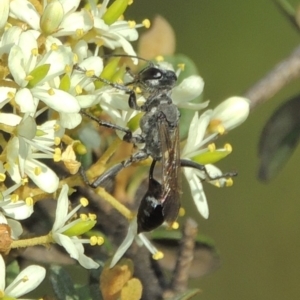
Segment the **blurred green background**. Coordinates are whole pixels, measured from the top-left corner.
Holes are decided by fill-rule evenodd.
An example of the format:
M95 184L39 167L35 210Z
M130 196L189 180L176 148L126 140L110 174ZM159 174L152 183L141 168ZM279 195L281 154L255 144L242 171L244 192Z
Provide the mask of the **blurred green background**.
M299 91L300 87L298 82L294 82L283 90L267 103L256 109L245 123L217 143L221 146L226 140L232 144L234 152L219 165L224 171L237 170L239 174L232 188L218 189L205 185L210 209L210 220L203 220L195 211L193 203L184 203L190 215L198 221L200 232L214 238L221 255L222 265L219 270L203 279L191 282L191 286L202 288L203 292L197 299L223 300L274 299L300 299L300 217L299 148L294 154L280 174L268 184L261 183L256 178L259 162L257 155L257 146L263 125L278 105ZM205 82L205 98L210 99L212 108L225 98L234 95L240 95L284 58L289 55L298 44L300 35L280 13L272 0L154 0L136 0L127 12L126 17L134 19L138 22L145 18L152 18L158 13L170 22L176 33L177 39L177 53L183 53L191 57L198 67L199 71ZM294 5L299 2L291 0Z

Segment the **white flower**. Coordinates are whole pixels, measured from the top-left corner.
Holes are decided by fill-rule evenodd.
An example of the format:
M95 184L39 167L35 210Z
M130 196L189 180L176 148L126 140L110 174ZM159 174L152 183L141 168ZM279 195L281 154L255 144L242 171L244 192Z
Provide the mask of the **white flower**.
M74 236L69 236L65 233L69 230L75 225L81 222L81 218L71 222L72 223L67 223L71 217L75 214L82 205L79 205L73 209L69 214L68 211L68 207L69 203L68 196L69 187L65 184L63 186L57 201L57 205L55 221L52 228L52 236L55 241L60 245L64 247L71 257L77 260L84 268L91 269L98 268L100 265L90 258L84 255L84 248L82 243L89 243L89 240L81 240Z
M0 255L0 298L7 299L20 299L19 297L23 295L28 293L36 288L44 279L46 274L46 270L42 267L37 265L32 265L26 268L22 271L19 274L13 281L10 285L5 288L6 267L2 255Z
M125 238L119 247L114 255L110 264L110 268L114 267L116 264L122 257L131 245L133 243L134 239L140 247L143 245L149 250L152 255L154 259L159 259L163 257L163 254L155 248L143 233L137 233L137 220L135 216L130 222L127 234Z

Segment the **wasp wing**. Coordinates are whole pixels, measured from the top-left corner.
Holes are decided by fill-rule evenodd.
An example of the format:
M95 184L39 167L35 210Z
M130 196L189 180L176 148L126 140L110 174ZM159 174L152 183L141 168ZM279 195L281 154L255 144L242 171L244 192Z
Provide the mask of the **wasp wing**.
M179 126L171 127L167 120L164 118L160 118L158 122L158 128L161 142L162 162L162 196L161 200L162 202L164 219L169 223L173 223L177 218L180 207L181 180L180 173L180 149Z

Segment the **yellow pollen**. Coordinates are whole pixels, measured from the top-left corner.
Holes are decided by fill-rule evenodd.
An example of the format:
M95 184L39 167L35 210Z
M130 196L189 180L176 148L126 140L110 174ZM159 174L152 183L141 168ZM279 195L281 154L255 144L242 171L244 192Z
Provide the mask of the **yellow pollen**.
M180 207L179 211L179 215L178 213L179 217L183 217L186 213L185 209L182 207Z
M93 221L96 220L97 217L96 214L89 213L88 215L89 219Z
M53 159L56 163L57 162L61 161L61 149L59 148L55 148L54 150Z
M33 204L34 202L32 197L27 197L25 200L26 205L29 206L33 206Z
M144 19L142 23L144 26L144 27L148 29L149 27L150 29L151 23L149 19Z
M15 95L15 93L11 92L9 92L8 91L7 96L9 99L13 99Z
M95 74L94 70L87 70L85 73L86 76L89 77L93 77Z
M22 280L24 282L28 281L29 279L27 275L23 277Z
M23 186L28 183L28 178L22 178L21 181L21 183Z
M33 48L31 51L31 54L34 56L38 56L38 49L37 48Z
M78 60L78 55L74 53L73 56L73 61L75 64L78 63L79 59Z
M224 145L224 147L227 151L231 153L233 149L232 150L232 146L228 143Z
M92 236L91 238L90 236L90 245L94 246L97 245L97 237L96 236Z
M136 22L134 21L128 21L128 24L129 28L132 28L130 29L135 28L136 24Z
M67 73L71 73L72 71L72 67L70 65L66 65L65 68L65 72Z
M219 188L221 187L219 180L218 180L214 183L214 187L215 186Z
M57 147L61 142L61 138L59 137L55 137L54 139L54 143Z
M183 71L185 68L185 64L183 63L181 63L177 65L178 68Z
M81 205L84 207L86 207L89 203L89 201L85 198L83 196L80 200Z
M52 96L55 94L54 89L50 88L48 91L48 93L51 97Z
M164 61L164 57L160 55L161 56L158 56L154 59L158 62L160 62Z
M6 175L4 173L0 173L0 182L4 182L6 178Z
M29 81L33 79L34 77L31 75L27 75L25 78L26 81Z
M141 90L138 86L137 88L136 86L135 91L137 94L141 94L142 91Z
M226 181L226 187L229 187L233 185L233 179L232 178L228 178Z
M80 85L76 85L75 90L77 94L78 95L82 94L82 87Z
M88 217L86 214L80 214L80 219L83 221L87 221Z
M179 223L177 222L173 222L171 226L173 230L174 229L175 230L179 228Z
M128 0L128 5L132 5L133 4L133 0Z
M159 260L163 258L164 256L163 252L159 251L158 251L152 255L152 258L155 260Z
M19 199L19 196L16 194L11 194L11 201L12 203L16 203Z
M104 238L100 236L98 237L97 238L97 243L98 245L102 245L104 242Z
M41 175L42 169L39 167L35 167L34 169L34 173L37 177L40 173Z
M51 50L53 51L57 51L58 49L58 45L55 43L54 42L51 46Z
M76 30L76 36L79 38L83 36L84 34L84 30L81 28L80 28Z
M54 131L57 131L61 129L59 128L61 128L59 124L56 123L54 126Z
M223 125L219 125L217 128L218 133L221 135L223 135L225 133L225 129Z
M216 147L214 143L212 143L208 145L208 149L210 152L214 152L216 149Z

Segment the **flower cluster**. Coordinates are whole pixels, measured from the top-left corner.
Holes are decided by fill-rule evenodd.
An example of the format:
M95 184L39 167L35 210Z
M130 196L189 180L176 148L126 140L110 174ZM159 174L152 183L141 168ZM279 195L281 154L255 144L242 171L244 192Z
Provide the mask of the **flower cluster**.
M123 77L125 70L117 65L117 59L106 65L101 57L105 48L122 51L132 58L135 65L138 61L131 42L138 39L138 27L149 27L149 21L145 20L140 24L125 20L123 15L131 1L127 0L116 0L112 3L108 0L100 4L93 0L84 1L76 0L31 1L27 0L0 0L0 127L2 132L0 142L0 181L1 187L0 210L0 223L9 226L12 241L2 253L7 253L11 248L24 247L31 245L55 243L60 245L85 268L96 268L100 265L84 254L84 243L99 245L103 242L102 238L93 237L88 240L80 237L96 224L95 216L82 214L80 218L70 221L71 217L85 204L85 199L69 213L68 210L69 202L68 198L69 188L83 183L79 176L71 177L76 174L80 166L75 153L80 143L72 139L70 132L80 125L82 120L81 110L96 107L110 118L111 122L137 132L140 130L136 121L138 112L129 107L125 89L119 89L108 83ZM181 153L182 158L205 165L207 172L186 167L183 172L188 181L196 206L204 218L208 218L208 207L201 181L206 180L218 186L230 185L229 181L220 177L221 171L212 164L231 153L230 145L217 150L212 142L220 135L239 125L248 117L249 105L246 99L238 97L231 97L213 110L208 110L201 115L196 112L190 124L187 139ZM46 199L49 195L60 191L54 224L49 234L40 238L37 243L18 240L22 232L22 227L17 220L22 220L30 217L34 211L34 203ZM190 101L202 94L204 83L202 78L196 74L183 80L172 92L172 100L178 107L196 111L206 107L209 102L195 103ZM16 279L20 284L20 291L16 290L18 283L5 289L4 280L5 265L1 255L0 260L1 279L0 298L5 296L16 297L36 287L45 275L44 269L33 265L22 271ZM136 218L132 219L127 236L115 255L111 265L115 264L136 238L137 243L144 244L157 258L162 254L154 248L143 234L137 234ZM55 166L63 163L71 181L61 179ZM33 283L28 287L23 284L25 277ZM98 76L105 78L102 82L95 82ZM160 67L172 67L163 62ZM146 101L141 96L137 102ZM39 279L34 278L38 273Z

